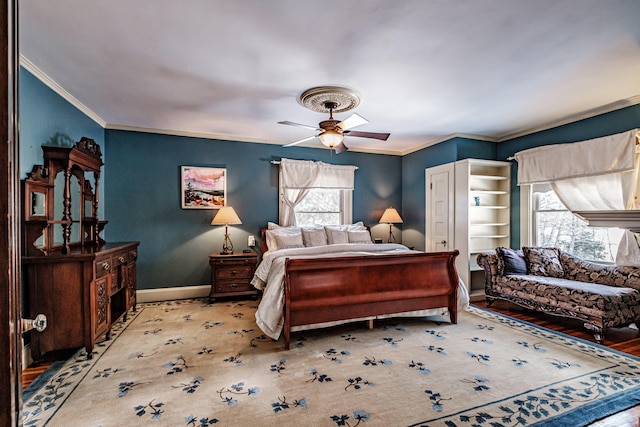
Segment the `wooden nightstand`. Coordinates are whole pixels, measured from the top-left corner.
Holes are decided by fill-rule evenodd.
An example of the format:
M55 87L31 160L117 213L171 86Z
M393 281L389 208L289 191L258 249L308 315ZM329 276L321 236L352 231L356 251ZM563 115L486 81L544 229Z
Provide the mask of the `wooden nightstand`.
M209 255L209 263L211 267L211 289L209 297L209 301L213 303L217 297L245 296L249 295L256 299L258 291L250 282L256 269L257 261L257 257L256 253L236 253L229 255L222 255L216 252Z

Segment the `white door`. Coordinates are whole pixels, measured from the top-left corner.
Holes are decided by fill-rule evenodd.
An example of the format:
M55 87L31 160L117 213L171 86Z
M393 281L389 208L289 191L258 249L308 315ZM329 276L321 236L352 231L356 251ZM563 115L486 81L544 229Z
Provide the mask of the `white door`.
M454 165L451 163L444 165L438 166L426 169L426 207L425 211L426 215L426 240L425 247L427 251L446 251L454 249L454 222L453 218L454 210L453 202L454 178Z

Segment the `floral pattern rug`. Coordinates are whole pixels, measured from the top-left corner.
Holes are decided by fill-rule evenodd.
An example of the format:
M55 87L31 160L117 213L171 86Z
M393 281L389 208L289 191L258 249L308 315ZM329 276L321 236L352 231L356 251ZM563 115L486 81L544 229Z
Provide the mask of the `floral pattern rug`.
M283 350L283 340L274 341L262 334L255 324L256 301L245 301L208 303L205 299L142 304L114 327L113 338L96 346L92 360L81 350L55 372L50 372L38 389L27 391L23 407L24 426L241 426L508 426L525 425L580 426L640 403L640 360L632 356L475 307L460 313L457 326L440 319L395 318L377 322L370 331L362 322L292 334L292 350Z

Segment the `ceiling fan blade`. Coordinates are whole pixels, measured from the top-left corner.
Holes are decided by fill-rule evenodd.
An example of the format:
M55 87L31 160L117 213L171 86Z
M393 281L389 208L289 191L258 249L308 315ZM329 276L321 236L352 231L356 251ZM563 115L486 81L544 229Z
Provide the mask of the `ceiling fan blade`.
M364 124L369 123L366 119L356 113L354 113L349 117L341 122L337 124L337 126L344 130L350 129L357 126Z
M336 154L339 154L348 150L348 148L344 143L344 141L338 145L334 147L333 148Z
M354 137L369 138L382 140L386 141L390 135L389 133L366 132L352 131L345 131L344 134L350 136Z
M312 139L316 138L317 136L314 135L314 136L307 137L293 142L285 145L282 147L289 147L294 146Z
M322 130L318 128L313 126L296 123L288 121L281 121L277 123L287 125L301 127L313 130Z

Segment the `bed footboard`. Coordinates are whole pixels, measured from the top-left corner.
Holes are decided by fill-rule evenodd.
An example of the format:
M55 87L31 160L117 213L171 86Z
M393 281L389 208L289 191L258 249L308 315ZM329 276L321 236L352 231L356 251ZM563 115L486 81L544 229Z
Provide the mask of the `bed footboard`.
M458 278L454 260L460 252L455 251L400 254L380 256L359 256L299 259L290 258L285 261L285 308L284 323L285 349L289 350L291 328L297 326L370 317L443 307L448 307L451 323L457 323L457 300Z

